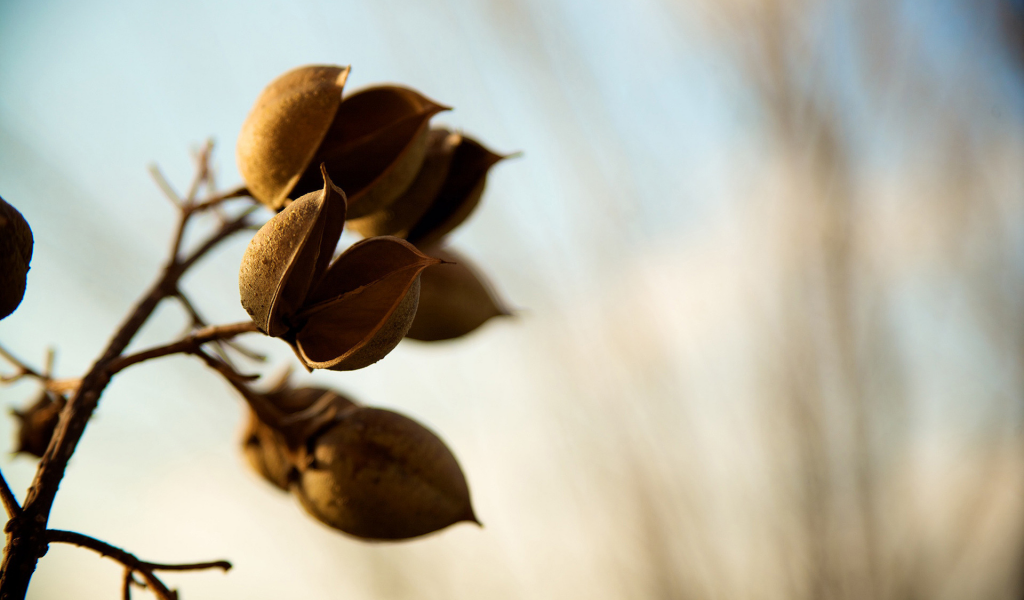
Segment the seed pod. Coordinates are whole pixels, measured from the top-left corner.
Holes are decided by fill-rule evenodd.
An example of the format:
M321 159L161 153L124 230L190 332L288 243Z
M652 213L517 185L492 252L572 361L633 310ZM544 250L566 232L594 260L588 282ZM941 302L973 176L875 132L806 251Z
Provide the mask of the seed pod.
M312 463L302 471L293 491L307 511L323 523L357 537L381 540L407 539L433 532L460 521L478 522L472 509L468 487L457 461L442 441L429 430L405 416L386 410L362 407L352 411L312 442Z
M0 198L0 319L7 317L17 308L23 299L34 242L30 227L21 214L12 206Z
M318 165L325 163L336 182L349 196L350 216L358 217L387 206L410 185L418 172L426 150L429 120L437 112L448 109L407 88L392 86L372 87L342 99L342 90L349 71L347 67L307 66L289 72L274 81L260 96L245 122L238 143L239 168L249 188L256 198L276 209L283 207L287 199L314 191L320 187Z
M344 98L314 160L325 164L339 186L347 192L349 200L349 218L357 218L388 206L410 186L420 169L428 146L430 117L449 108L436 103L413 90L397 86L379 86L366 89ZM308 170L296 186L296 194L316 189L320 183L315 170Z
M435 243L468 218L479 202L485 186L487 174L492 167L505 157L492 152L475 140L462 135L461 142L455 151L447 178L437 197L426 212L411 229L407 237L410 242L418 246L428 246Z
M12 409L12 414L18 419L18 446L15 452L28 454L38 457L42 457L49 444L58 421L60 413L67 401L64 396L44 390L35 403L23 410Z
M335 186L324 170L322 190L309 193L295 201L269 221L257 232L246 249L240 268L239 286L242 304L257 326L267 335L280 337L290 328L284 317L294 313L304 301L311 287L322 277L342 232L346 210L344 193Z
M265 479L278 488L288 491L291 482L295 480L298 472L296 461L298 443L290 444L287 436L283 432L260 420L254 411L250 409L249 420L243 435L243 452L250 466ZM321 388L291 388L286 382L274 390L263 396L286 417L292 417L315 406L322 406L329 402L338 410L345 410L355 406L353 402L332 390Z
M414 321L406 337L422 341L436 341L456 338L468 334L493 317L511 315L498 299L488 283L464 258L449 249L431 248L424 252L447 263L426 271L422 274L419 304Z
M430 131L425 158L416 179L405 192L388 207L357 219L349 219L348 226L365 237L392 235L404 238L437 198L448 175L455 151L461 142L462 137L445 129L435 129Z
M299 178L311 165L315 168L320 163L312 161L342 101L342 91L350 71L349 67L322 65L311 65L293 69L273 81L260 95L243 125L236 148L237 162L242 176L254 197L277 211L282 207Z
M480 201L490 168L506 157L494 153L471 138L442 129L431 131L431 143L425 160L416 180L405 193L393 202L390 207L352 221L352 228L364 236L391 235L402 237L419 247L433 245L468 218Z
M414 246L398 238L378 237L358 242L339 257L324 277L324 283L310 298L315 303L298 316L303 324L296 336L297 353L304 364L311 369L353 370L365 367L381 359L399 343L411 326L418 306L421 272L427 267L441 262L419 252Z
M287 340L307 369L353 370L374 363L393 349L411 326L418 302L420 273L427 267L442 262L423 254L406 241L391 237L378 237L357 242L329 265L331 256L341 234L345 216L344 196L332 183L322 165L323 190L299 198L261 228L246 250L240 271L239 285L242 304L259 328L267 334Z

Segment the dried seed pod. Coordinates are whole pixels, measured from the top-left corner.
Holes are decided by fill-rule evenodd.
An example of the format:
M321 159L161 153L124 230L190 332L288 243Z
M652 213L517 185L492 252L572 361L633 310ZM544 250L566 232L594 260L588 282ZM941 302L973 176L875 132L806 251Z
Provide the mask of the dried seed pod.
M323 274L341 235L346 213L345 194L335 186L324 170L322 190L307 194L294 202L261 227L248 246L241 262L239 285L242 305L265 334L277 337L283 336L290 326L283 317L295 312L303 302L310 289Z
M298 472L296 463L297 449L292 447L285 433L260 420L255 411L250 410L249 419L243 435L243 453L251 467L265 479L278 488L288 491L291 482L295 480ZM292 388L285 383L263 396L286 417L293 417L316 406L324 407L329 402L336 410L345 410L355 406L353 402L332 390L321 388Z
M492 152L471 138L442 129L432 130L431 145L417 179L407 191L387 208L353 221L351 226L363 236L392 235L403 237L421 248L435 244L454 228L466 220L478 204L483 192L489 169L505 157Z
M342 91L350 71L349 67L322 65L311 65L294 69L279 77L263 90L243 125L236 149L239 170L253 196L273 209L280 209L303 173L312 166L319 165L312 160L328 130L342 100Z
M437 197L448 175L455 150L461 142L462 137L445 129L432 129L430 133L425 157L417 177L407 190L389 206L361 218L348 220L348 226L365 237L392 235L405 238L410 230L429 208Z
M428 266L439 264L440 260L426 256L409 243L397 238L378 237L364 240L355 244L338 258L325 276L323 284L312 296L313 305L299 316L305 323L296 336L296 346L300 358L307 367L340 370L352 370L362 368L379 360L397 346L412 325L418 304L421 272Z
M416 315L407 337L422 341L438 341L460 337L474 330L493 317L510 315L483 277L461 256L450 250L439 248L425 249L427 254L448 263L427 271L422 274L419 304Z
M492 152L478 142L466 136L461 136L461 140L454 153L447 177L439 193L430 207L411 229L406 237L410 242L418 246L428 246L435 243L457 226L467 219L478 204L484 189L488 172L493 166L505 157Z
M397 86L378 86L366 89L345 98L339 107L328 132L315 156L315 161L324 163L338 185L347 192L349 200L349 218L357 218L386 207L402 194L414 181L426 154L429 138L429 120L435 114L449 108L436 103L413 90ZM296 195L315 189L320 185L315 170L308 170L295 187Z
M0 198L0 319L7 317L17 308L23 299L34 242L30 227L21 214L12 206Z
M382 540L406 539L433 532L460 521L476 522L465 478L456 460L444 443L432 432L409 418L387 410L362 407L351 412L311 442L311 464L302 470L293 490L306 510L323 523L357 537Z
M442 261L424 255L408 242L394 237L379 237L358 242L328 265L341 233L345 216L344 196L332 183L322 165L323 190L301 197L263 226L247 248L240 271L239 285L242 304L259 328L268 334L289 341L307 369L324 368L339 370L359 369L377 361L393 349L411 326L418 301L419 277L423 269Z
M242 437L243 443L243 453L250 466L267 481L284 491L288 491L290 483L294 478L293 474L297 472L294 462L291 457L285 437L280 433L259 419L254 412L250 411L249 419Z
M300 196L318 189L320 184L317 166L324 162L337 183L349 196L351 216L358 217L387 206L410 185L418 172L426 150L429 120L437 112L448 109L407 88L395 86L380 86L367 89L342 99L342 92L349 68L313 65L293 70L280 77L264 90L244 123L239 139L237 152L240 171L254 197L276 209L283 207L288 197Z
M23 410L12 409L12 414L18 419L18 446L15 452L28 454L38 457L42 457L49 444L56 426L59 420L59 416L67 401L64 396L44 390L35 403Z

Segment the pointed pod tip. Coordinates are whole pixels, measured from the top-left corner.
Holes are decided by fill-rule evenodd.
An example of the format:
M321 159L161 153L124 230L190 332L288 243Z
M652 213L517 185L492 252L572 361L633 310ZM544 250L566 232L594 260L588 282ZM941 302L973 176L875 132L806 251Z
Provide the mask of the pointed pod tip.
M348 202L348 198L344 191L341 188L334 184L328 173L325 162L321 162L320 169L324 183L324 192L332 191L340 196L346 208L347 213Z
M342 67L339 73L336 78L335 83L338 87L343 87L346 83L349 75L351 71L351 65L347 65Z

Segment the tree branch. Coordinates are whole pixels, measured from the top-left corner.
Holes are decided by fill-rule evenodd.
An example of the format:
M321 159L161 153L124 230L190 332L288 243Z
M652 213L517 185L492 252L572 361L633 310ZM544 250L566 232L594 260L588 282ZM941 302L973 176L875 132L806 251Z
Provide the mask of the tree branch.
M108 557L124 565L127 570L124 587L129 588L131 581L131 572L138 572L158 597L164 600L177 600L177 594L169 589L153 572L158 570L169 571L188 571L218 568L226 571L232 568L231 563L223 560L198 563L176 564L168 564L143 561L128 552L100 540L75 532L60 530L46 530L45 535L45 543L66 543L90 549L103 556Z
M112 374L108 372L110 364L117 360L133 338L164 298L174 295L183 274L203 256L231 235L249 227L248 215L257 207L251 207L232 220L226 222L185 259L179 259L177 255L184 230L193 211L182 206L182 214L174 236L173 251L162 272L119 328L100 357L92 366L63 410L49 445L40 462L34 479L26 495L21 515L7 523L7 542L0 571L0 600L22 600L26 595L29 583L39 558L46 552L46 527L55 497L69 462Z
M240 334L260 331L252 321L223 325L206 327L174 343L156 347L130 355L120 357L108 363L106 371L108 377L132 365L155 358L181 353L194 353L204 344L212 341L225 340Z

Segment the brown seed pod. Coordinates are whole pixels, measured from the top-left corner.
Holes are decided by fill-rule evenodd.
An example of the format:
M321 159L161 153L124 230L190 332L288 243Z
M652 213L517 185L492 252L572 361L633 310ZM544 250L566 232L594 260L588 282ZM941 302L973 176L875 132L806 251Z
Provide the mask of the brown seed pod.
M448 175L455 150L461 142L462 137L445 129L432 129L430 133L425 157L417 177L406 191L389 206L361 218L348 220L348 226L365 237L392 235L403 238L407 236L410 230L429 208L437 197Z
M240 271L239 285L242 304L259 328L268 334L288 340L307 369L351 370L364 367L380 359L394 348L411 326L418 301L419 277L423 269L442 261L424 255L408 242L394 237L381 237L364 240L352 246L330 264L330 259L340 237L345 217L344 195L332 183L322 165L323 190L299 198L261 228L246 250Z
M0 198L0 319L7 317L18 307L23 299L34 242L30 227L21 214L12 206Z
M429 139L429 120L435 114L449 108L436 103L413 90L397 86L378 86L365 89L344 99L315 157L315 161L323 162L339 186L346 191L349 199L349 218L357 218L388 206L413 183L425 157ZM315 170L308 170L295 189L296 195L315 189L321 184Z
M23 410L12 409L12 414L18 419L18 446L15 452L28 454L38 457L42 457L49 444L58 421L60 413L67 401L64 396L44 390L35 403Z
M250 190L257 199L278 210L286 204L286 198L300 196L318 189L320 184L318 165L325 163L336 183L349 195L350 217L358 217L387 206L411 184L419 170L426 151L429 119L436 113L448 109L407 88L396 86L380 86L369 88L342 99L342 90L349 71L348 67L312 65L293 70L280 77L264 90L244 123L237 147L239 168Z
M474 330L493 317L510 315L482 275L463 257L450 250L442 248L425 249L425 253L448 263L426 271L422 274L419 304L414 321L406 337L422 341L439 341L460 337Z
M401 236L420 248L435 244L456 227L466 220L478 204L484 189L488 172L493 166L506 157L492 152L471 138L442 129L431 131L431 143L425 160L416 180L405 193L393 202L389 207L352 222L352 228L364 236L391 235Z
M348 413L311 443L311 464L303 470L292 488L306 510L323 523L356 537L381 540L398 540L425 535L460 521L478 522L473 511L465 478L455 458L443 442L433 433L408 417L386 410L362 407Z
M275 486L285 491L289 490L290 483L296 479L299 439L291 443L285 433L261 420L254 411L250 410L248 423L243 434L243 453L251 467L265 479ZM264 398L287 418L296 416L315 407L325 408L325 403L330 403L334 409L340 412L356 406L353 402L332 390L321 388L293 388L285 382L276 389L264 395Z
M307 194L294 202L261 227L249 244L243 257L240 269L239 286L242 304L257 326L268 335L280 337L290 328L284 317L295 312L305 299L312 285L322 277L342 232L346 210L344 193L334 185L325 170L322 190Z
M461 141L455 151L447 178L437 197L430 207L411 229L407 237L410 242L418 246L428 246L437 242L444 236L467 219L479 202L485 186L487 174L491 168L505 157L492 152L478 142L463 135Z
M325 65L311 65L294 69L279 77L263 90L243 125L236 148L237 160L240 172L253 196L273 209L280 209L303 173L312 166L319 165L312 160L328 130L342 100L342 91L350 71L349 67Z
M379 360L397 346L412 325L418 304L421 272L427 267L441 262L423 254L410 244L397 238L377 237L358 242L337 259L324 279L324 283L310 299L314 302L322 298L299 316L305 323L298 333L296 346L300 358L307 367L340 370L352 370L362 368Z

